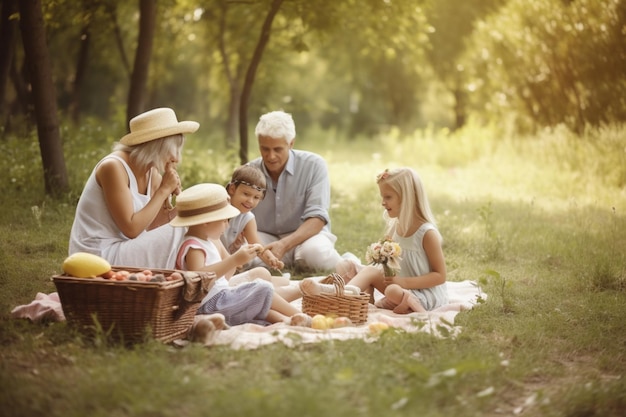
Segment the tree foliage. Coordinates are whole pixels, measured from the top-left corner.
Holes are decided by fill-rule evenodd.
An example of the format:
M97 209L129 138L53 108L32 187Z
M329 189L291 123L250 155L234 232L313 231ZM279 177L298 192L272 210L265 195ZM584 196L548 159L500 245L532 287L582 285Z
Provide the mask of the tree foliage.
M473 40L472 54L469 54L467 66L473 70L470 90L476 91L477 111L487 117L511 115L519 126L530 127L564 124L579 132L587 126L626 120L626 9L626 2L619 0L596 1L592 0L561 1L551 0L511 0L500 12L480 22Z
M498 7L506 2L502 0L466 0L462 2L451 0L428 0L425 5L425 11L427 24L426 29L429 42L426 49L429 62L432 66L436 77L452 95L454 99L455 128L461 128L465 124L467 116L466 104L468 91L465 85L465 66L462 59L474 31L477 20L497 11Z
M517 128L528 129L563 124L578 131L587 127L626 120L626 0L468 0L462 3L454 0L291 0L283 2L274 17L269 40L256 67L245 118L252 122L263 112L281 107L295 115L300 131L314 125L340 130L351 135L371 135L393 127L408 131L429 125L459 127L470 117L485 123L514 121ZM233 146L244 131L237 129L245 76L251 62L271 0L159 0L157 6L152 50L145 82L145 101L140 107L172 106L181 114L198 120L212 132ZM127 105L139 34L139 3L116 0L48 0L43 5L51 67L60 112L78 122L80 115L93 116L119 124L119 134L125 133ZM32 109L31 82L27 75L21 36L2 38L0 93L6 130ZM10 34L16 15L4 12L0 32Z

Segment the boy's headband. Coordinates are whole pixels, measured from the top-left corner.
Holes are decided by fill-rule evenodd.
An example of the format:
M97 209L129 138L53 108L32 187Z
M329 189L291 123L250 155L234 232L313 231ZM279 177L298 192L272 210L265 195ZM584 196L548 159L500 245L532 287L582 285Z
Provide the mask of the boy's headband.
M240 184L246 185L260 192L265 193L266 191L266 189L242 180L236 180L231 182L231 184L237 185Z

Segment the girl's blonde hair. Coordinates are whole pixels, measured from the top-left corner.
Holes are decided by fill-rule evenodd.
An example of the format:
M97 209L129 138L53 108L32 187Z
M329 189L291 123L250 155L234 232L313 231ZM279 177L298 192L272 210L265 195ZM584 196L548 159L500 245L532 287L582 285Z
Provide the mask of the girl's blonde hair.
M172 153L176 154L179 162L182 158L181 152L184 142L184 134L175 134L143 143L133 146L128 146L117 142L112 150L117 151L129 152L129 159L141 169L146 169L151 166L155 168L158 172L164 172L166 162L163 157Z
M420 177L412 168L397 168L392 170L387 169L377 176L377 184L384 184L388 186L400 196L400 205L399 216L393 219L389 217L386 210L383 215L387 223L387 234L391 237L395 229L403 237L416 223L428 222L436 226L436 222L431 210L427 196Z

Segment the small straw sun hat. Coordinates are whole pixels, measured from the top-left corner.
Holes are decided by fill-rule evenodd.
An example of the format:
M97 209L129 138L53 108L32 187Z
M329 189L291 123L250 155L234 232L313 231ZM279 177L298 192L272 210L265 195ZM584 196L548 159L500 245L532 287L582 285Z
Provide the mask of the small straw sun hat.
M123 145L133 146L150 141L172 135L195 132L199 127L199 123L192 121L178 121L175 112L170 108L157 108L138 115L131 119L130 124L130 133L126 134L120 141Z
M228 194L223 185L208 183L198 184L184 190L177 196L176 201L177 216L171 220L170 225L180 227L200 224L232 218L240 214L239 210L230 204Z

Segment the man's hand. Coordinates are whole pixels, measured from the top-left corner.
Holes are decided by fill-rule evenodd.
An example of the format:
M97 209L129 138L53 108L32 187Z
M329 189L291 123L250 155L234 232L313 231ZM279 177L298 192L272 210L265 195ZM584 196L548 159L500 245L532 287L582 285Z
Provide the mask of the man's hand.
M279 260L282 259L285 254L288 250L288 249L284 243L280 240L273 242L265 246L266 251L271 253L275 258Z
M280 260L267 248L265 248L261 253L259 256L270 268L275 269L281 271L284 267L284 263Z

